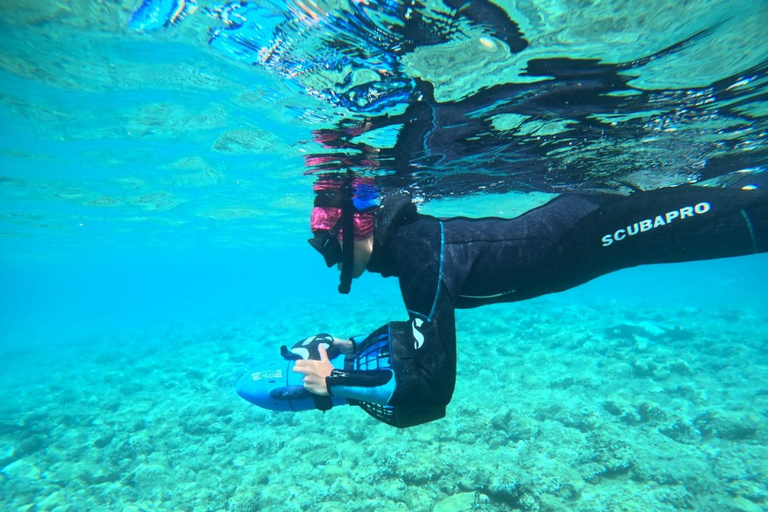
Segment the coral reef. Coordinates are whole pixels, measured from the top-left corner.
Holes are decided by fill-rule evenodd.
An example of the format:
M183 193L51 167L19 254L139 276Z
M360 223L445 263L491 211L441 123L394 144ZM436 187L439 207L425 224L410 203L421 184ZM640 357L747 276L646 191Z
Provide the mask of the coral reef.
M618 308L611 316L596 305L562 305L554 299L459 313L459 379L455 397L444 420L402 431L380 424L354 407L341 407L328 412L276 413L251 406L234 395L233 384L253 355L272 354L283 340L263 332L293 332L290 302L272 304L269 314L235 317L214 326L176 326L138 338L113 333L104 339L84 339L55 351L18 353L3 376L0 433L0 485L3 509L71 512L82 510L292 511L368 511L372 509L403 512L669 510L754 511L768 508L767 439L768 366L764 349L768 333L765 312L743 311L738 318ZM369 317L385 306L372 299L359 318ZM323 325L322 312L309 312L305 325ZM46 374L43 380L24 370L32 365ZM734 329L734 322L747 322L751 329ZM363 323L350 325L350 331L363 332Z

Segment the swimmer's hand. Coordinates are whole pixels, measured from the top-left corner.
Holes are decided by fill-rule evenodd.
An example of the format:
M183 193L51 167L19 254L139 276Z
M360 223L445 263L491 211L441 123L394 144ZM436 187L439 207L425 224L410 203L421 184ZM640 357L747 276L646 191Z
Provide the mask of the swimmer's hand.
M317 346L320 356L320 360L297 360L294 365L293 371L304 375L302 381L306 390L314 394L322 396L328 396L329 394L326 383L326 379L331 373L334 368L333 364L329 360L327 352L323 345L321 344Z

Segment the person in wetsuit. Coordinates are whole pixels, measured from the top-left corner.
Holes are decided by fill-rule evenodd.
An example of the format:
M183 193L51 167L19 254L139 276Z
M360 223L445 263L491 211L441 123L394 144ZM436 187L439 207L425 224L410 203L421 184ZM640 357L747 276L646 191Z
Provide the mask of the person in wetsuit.
M407 195L385 197L378 208L356 203L358 183L349 178L338 188L320 187L313 212L311 244L325 256L328 266L342 262L342 293L348 292L351 279L366 270L398 278L409 320L390 322L360 342L336 339L332 347L348 354L344 370L333 368L322 345L319 360L297 360L294 370L304 375L304 387L314 394L346 397L380 420L402 428L443 417L454 390L456 371L455 309L522 300L568 289L616 270L644 264L692 261L768 252L768 193L751 186L740 188L718 188L689 185L635 193L629 196L564 194L514 219L457 217L442 219L420 214ZM373 352L385 364L359 364L360 354Z

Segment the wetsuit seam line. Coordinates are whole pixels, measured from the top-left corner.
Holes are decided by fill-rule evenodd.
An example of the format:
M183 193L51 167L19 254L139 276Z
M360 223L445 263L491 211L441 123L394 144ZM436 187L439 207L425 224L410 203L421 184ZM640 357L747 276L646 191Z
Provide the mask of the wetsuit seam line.
M441 221L451 222L451 221L457 220L474 222L488 220L513 221L520 220L523 216L541 209L560 199L568 197L574 197L583 199L592 205L594 208L590 211L584 214L581 218L585 217L590 214L600 209L602 206L587 196L579 194L564 194L554 197L543 204L521 213L514 217L489 216L481 217L473 217L459 216L438 218Z
M439 295L441 290L443 270L444 254L444 248L445 244L444 237L444 226L442 221L439 221L440 227L440 256L437 286L433 303L429 316L427 318L428 321L431 322L433 318L437 304Z
M432 114L431 119L432 128L426 131L422 139L422 147L424 150L426 155L430 154L427 142L432 133L436 130L438 125L435 119L435 114L434 109L431 109Z
M741 213L743 218L746 222L751 241L753 253L758 253L757 243L755 237L753 226L751 220L748 215L746 211L742 208Z
M480 242L492 243L497 242L514 242L535 240L538 241L543 241L551 243L555 243L550 238L542 237L522 237L520 238L511 238L489 239L476 239L461 241L449 241L444 243L447 245L462 245L475 243Z

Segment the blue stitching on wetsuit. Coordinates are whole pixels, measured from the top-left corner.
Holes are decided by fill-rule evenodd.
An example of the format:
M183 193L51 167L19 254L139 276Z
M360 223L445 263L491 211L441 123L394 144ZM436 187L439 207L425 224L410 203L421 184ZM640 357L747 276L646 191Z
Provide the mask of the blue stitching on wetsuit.
M752 248L754 253L758 253L758 250L754 232L752 223L746 211L742 209L741 213L745 221L746 221L750 236L752 243Z
M444 252L444 225L442 221L439 221L440 226L441 230L440 253L440 259L438 279L437 288L432 308L430 313L427 319L428 322L432 322L441 288L443 270Z

